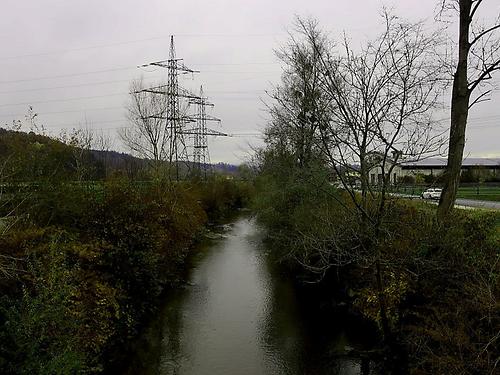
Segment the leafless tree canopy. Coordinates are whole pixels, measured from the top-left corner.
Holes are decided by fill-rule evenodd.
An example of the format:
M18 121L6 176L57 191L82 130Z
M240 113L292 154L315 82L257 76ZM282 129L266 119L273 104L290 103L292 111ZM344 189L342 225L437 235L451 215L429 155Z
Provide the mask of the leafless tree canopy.
M274 104L267 106L273 122L266 130L266 143L272 145L276 149L285 151L293 155L293 162L302 167L307 166L313 157L317 158L319 149L319 127L322 122L327 122L330 105L321 82L321 67L319 56L311 44L303 40L298 40L290 34L290 43L275 53L285 65L285 71L282 76L281 85L277 86L270 95ZM329 42L325 39L319 45L321 49ZM323 38L318 33L317 38Z
M458 58L454 65L453 87L451 105L451 117L447 167L445 175L445 182L438 209L438 217L442 219L446 218L454 206L458 187L465 143L465 138L469 109L476 104L489 99L493 88L492 79L494 74L500 70L500 14L496 15L490 23L484 23L479 15L486 0L441 0L440 15L449 14L458 15Z
M129 147L131 151L140 157L151 160L156 164L160 161L165 161L168 157L168 131L165 126L165 121L167 105L166 103L167 95L160 95L148 92L142 91L145 88L142 79L132 82L130 89L130 100L127 107L127 116L130 126L121 130L120 135L125 144Z
M443 89L442 67L434 57L441 40L438 34L425 32L423 23L408 23L388 13L384 13L385 31L378 37L359 49L354 49L346 35L337 48L319 29L315 21L298 19L298 28L310 50L310 55L317 67L317 79L311 83L320 88L325 99L321 101L321 106L314 109L322 114L313 116L322 120L318 128L322 151L339 176L359 165L363 196L369 191L368 176L372 155L377 154L383 170L385 186L391 171L389 158L415 160L437 152L443 141L437 130L433 115ZM346 178L343 182L355 201L354 188Z
M463 13L464 31L462 37L467 40L462 47L459 40L454 42L456 52L463 48L467 59L467 79L468 83L467 88L473 96L469 108L478 103L489 99L489 95L496 85L493 79L495 72L500 70L500 14L483 16L481 13L486 3L494 2L490 0L441 0L439 8L439 19L443 19L461 17L461 12ZM455 71L459 57L452 63Z
M91 156L91 150L94 145L96 133L92 129L92 123L87 120L85 120L80 126L79 128L75 128L68 132L64 129L58 136L59 140L72 148L73 157L72 162L72 166L77 174L76 179L81 182L89 177L90 169L90 165L89 161Z
M303 248L314 250L302 252L298 262L320 274L333 265L343 265L355 260L372 269L376 279L380 313L384 335L390 341L391 334L387 317L387 308L383 277L384 261L381 250L390 234L384 232L383 225L386 215L387 188L396 162L403 160L417 160L438 151L443 141L433 116L443 91L442 66L434 56L441 43L439 33L426 33L423 23L408 23L386 12L384 16L384 32L360 48L354 48L346 35L338 45L322 32L314 20L296 19L297 34L291 36L291 42L278 55L287 65L281 85L273 92L274 105L270 107L272 122L267 134L267 140L273 151L285 149L284 155L292 155L295 166L308 170L306 161L310 158L324 162L335 171L352 202L339 202L346 208L339 214L352 224L353 232L344 231L333 236L298 236L304 243ZM377 192L373 192L368 180L369 171L376 165L381 168L382 180ZM362 186L357 186L351 174L358 174ZM331 229L332 223L325 222L322 227ZM344 247L351 240L349 249Z

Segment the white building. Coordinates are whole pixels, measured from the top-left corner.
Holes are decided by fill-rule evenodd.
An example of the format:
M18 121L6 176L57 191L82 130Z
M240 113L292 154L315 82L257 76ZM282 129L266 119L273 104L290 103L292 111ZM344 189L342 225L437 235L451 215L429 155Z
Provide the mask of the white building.
M427 175L438 176L443 173L446 168L447 159L443 158L429 158L411 162L402 162L394 165L394 159L386 159L384 170L385 174L391 173L388 180L392 185L400 182L401 178L408 176ZM500 158L464 158L462 166L462 172L470 170L479 170L486 174L500 178ZM369 183L372 185L378 185L382 184L382 155L375 153L370 153L370 163L371 167L369 170Z
M431 175L437 176L443 173L446 168L447 159L443 158L429 158L414 162L401 162L402 176ZM462 172L473 169L481 169L492 174L500 177L500 158L464 158L462 164Z
M402 169L400 164L395 162L394 160L397 160L395 153L392 158L387 157L384 164L383 159L383 155L376 152L372 152L367 156L368 164L370 167L368 174L368 181L370 185L381 185L383 182L384 173L390 184L395 184L399 181L402 176Z

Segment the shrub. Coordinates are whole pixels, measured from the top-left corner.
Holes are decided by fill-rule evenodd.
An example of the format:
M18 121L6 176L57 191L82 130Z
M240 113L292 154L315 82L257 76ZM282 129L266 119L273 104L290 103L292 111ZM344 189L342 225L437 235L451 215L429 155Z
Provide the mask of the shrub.
M202 207L211 221L229 216L237 209L247 205L252 194L252 187L251 182L228 179L223 176L213 175L208 180L198 184L195 188L199 191L199 199Z
M380 260L386 311L391 330L408 355L411 372L415 374L494 373L500 350L498 331L500 324L500 215L496 212L455 210L448 223L437 222L434 205L388 198L385 214L381 219L379 234L371 233L369 225L364 226L349 216L350 208L342 193L316 179L308 180L291 173L287 176L265 173L259 177L254 205L260 222L266 227L273 244L273 255L285 264L299 279L308 274L310 279L324 283L340 280L340 285L323 289L335 295L338 288L350 291L348 295L357 311L380 325L381 319L378 286L372 270L376 258Z
M53 373L100 372L116 353L116 348L138 333L142 321L154 310L160 293L167 287L176 285L180 280L180 272L191 245L206 221L206 214L197 201L197 196L189 186L182 185L162 187L151 184L135 184L125 180L115 180L101 184L97 190L78 185L71 195L72 183L58 185L53 192L38 197L43 200L32 206L26 205L25 211L28 215L0 239L2 254L21 259L22 268L17 271L17 279L0 279L0 290L6 294L1 302L0 319L0 373ZM47 221L53 225L46 227Z

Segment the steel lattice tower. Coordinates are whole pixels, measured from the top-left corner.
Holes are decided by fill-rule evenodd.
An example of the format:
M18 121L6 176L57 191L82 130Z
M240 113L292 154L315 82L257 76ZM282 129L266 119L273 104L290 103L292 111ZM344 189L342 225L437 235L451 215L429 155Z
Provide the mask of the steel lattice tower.
M188 68L183 64L182 59L177 59L173 36L171 36L170 44L169 59L142 65L142 67L149 66L157 66L166 68L168 73L167 84L142 90L140 92L148 92L161 95L167 95L166 112L166 117L151 116L157 118L165 119L165 128L169 138L168 162L171 168L175 163L176 179L179 180L179 164L183 163L189 170L189 159L185 135L192 135L194 139L194 149L193 156L194 166L198 175L206 177L210 161L208 150L207 136L229 136L227 134L206 128L207 121L216 121L220 123L220 119L206 114L206 106L213 106L204 95L202 86L200 90L200 96L195 95L184 89L179 87L178 75L199 72ZM192 115L181 113L180 98L188 99L188 104L197 106L196 115ZM194 128L186 129L186 123L196 123Z
M193 104L197 106L197 111L196 116L191 117L196 120L196 127L185 132L187 134L193 134L193 159L195 171L198 176L206 178L207 174L210 169L210 157L208 147L208 136L227 136L227 134L210 129L207 128L207 122L210 121L221 122L218 118L206 114L206 107L213 107L214 105L208 101L208 98L204 96L203 88L201 85L199 97L190 100L190 104Z
M156 94L167 95L167 100L166 117L161 117L166 120L165 125L169 139L168 161L171 166L175 164L175 169L176 179L179 180L179 164L184 163L188 168L188 152L183 131L186 123L195 121L188 116L184 116L181 112L180 105L180 98L195 99L197 97L179 88L179 80L178 78L180 74L195 73L199 72L185 66L181 59L177 58L175 48L173 34L170 40L170 48L168 60L160 61L142 65L142 67L149 66L159 66L167 69L167 85L163 86L159 86L143 90L143 92L150 92Z
M167 78L167 111L166 128L168 129L169 139L169 164L175 163L176 175L177 181L179 178L179 162L186 161L188 160L186 145L183 135L181 133L183 125L181 119L179 97L179 87L178 83L179 65L179 60L176 59L176 54L173 36L171 36L169 58L167 62L168 77Z
M203 89L204 88L200 87L200 99L197 105L197 111L198 115L197 122L197 131L194 137L194 155L193 159L197 173L201 176L203 174L206 179L207 167L210 163L210 159L208 149L207 131L206 124L207 121L206 116L206 106L211 104L206 102L205 98L203 96Z

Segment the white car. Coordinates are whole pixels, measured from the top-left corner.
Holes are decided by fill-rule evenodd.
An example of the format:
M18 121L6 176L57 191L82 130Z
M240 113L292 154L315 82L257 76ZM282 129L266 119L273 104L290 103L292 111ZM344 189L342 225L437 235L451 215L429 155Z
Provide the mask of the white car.
M432 188L428 189L421 194L422 199L436 199L436 200L440 199L442 191L442 189L438 188Z

